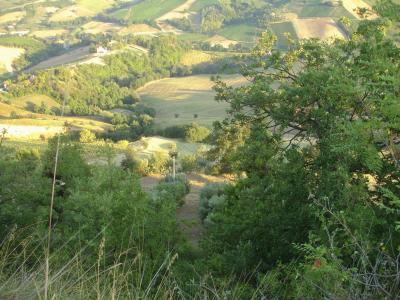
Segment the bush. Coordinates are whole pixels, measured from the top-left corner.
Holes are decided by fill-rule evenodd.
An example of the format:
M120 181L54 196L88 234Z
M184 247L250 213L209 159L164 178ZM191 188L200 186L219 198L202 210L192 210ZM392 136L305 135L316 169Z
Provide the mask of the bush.
M196 123L193 123L185 127L185 141L192 143L201 142L202 142L210 135L210 131L208 128L200 126Z
M10 118L15 119L19 118L19 115L14 111L13 110L10 114Z
M117 145L123 148L127 148L129 146L130 142L127 140L121 140L117 142Z
M181 168L182 172L190 172L198 170L197 156L194 154L190 154L181 158L180 165L181 163Z
M161 152L157 152L153 154L152 154L148 162L149 166L149 170L151 174L152 173L165 174L168 170L171 165L171 160L169 156L168 155Z
M210 131L208 128L200 126L196 123L192 123L189 125L176 125L165 128L161 133L162 136L170 138L179 138L183 139L188 142L193 143L198 142L202 142L210 135Z
M210 223L211 221L209 217L212 213L214 208L219 205L223 203L225 199L224 192L226 184L218 184L214 183L212 184L208 184L201 190L200 195L200 206L199 211L201 220L206 223Z
M186 130L185 126L181 125L174 125L176 126L171 126L164 129L161 133L162 136L169 138L179 138L184 139L185 137L185 130Z
M148 165L148 161L146 160L141 160L135 150L131 148L128 148L125 152L125 158L122 160L121 165L125 170L130 170L130 171L141 175L144 176L148 175L149 171Z
M91 143L95 141L96 139L96 135L94 133L87 129L85 129L81 131L79 137L79 141L82 143Z
M190 191L190 184L188 180L185 175L177 175L174 181L173 176L167 176L156 186L154 191L159 198L161 194L163 198L168 199L173 199L178 206L184 205L184 198Z

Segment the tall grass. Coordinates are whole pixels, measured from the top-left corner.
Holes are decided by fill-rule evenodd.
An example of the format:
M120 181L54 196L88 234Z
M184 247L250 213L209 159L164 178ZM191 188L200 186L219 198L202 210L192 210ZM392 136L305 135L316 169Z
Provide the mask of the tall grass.
M133 257L129 257L130 249L126 249L117 255L113 254L115 261L111 264L105 264L105 257L111 254L104 252L104 244L108 241L102 240L98 248L98 256L96 262L89 265L85 263L85 248L80 249L71 259L59 265L59 252L63 249L54 249L49 258L49 282L48 299L55 299L193 299L243 299L242 289L231 282L217 282L210 276L200 277L182 282L175 276L173 268L179 258L178 254L173 252L166 253L163 262L155 267L152 261L140 253ZM13 230L0 246L0 299L43 299L44 291L46 287L44 251L47 246L47 238L32 235L19 242L19 235L23 234L23 230ZM64 247L68 244L66 240Z

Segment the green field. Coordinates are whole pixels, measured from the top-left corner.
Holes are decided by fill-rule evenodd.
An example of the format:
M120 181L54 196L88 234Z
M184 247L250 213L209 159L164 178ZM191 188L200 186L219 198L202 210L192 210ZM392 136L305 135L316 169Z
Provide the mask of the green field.
M12 105L22 109L29 110L30 106L33 104L37 105L41 105L43 101L48 108L59 108L60 104L53 99L45 95L27 95L29 96L25 96L15 99L13 99L11 103Z
M336 18L347 17L350 19L354 19L354 16L347 11L344 7L330 7L326 5L304 5L306 6L302 7L298 15L299 15L300 18L323 17L329 17Z
M210 127L214 121L223 119L226 115L226 111L229 106L227 103L219 103L214 100L215 93L212 90L213 83L208 75L199 75L180 78L170 78L152 82L139 90L143 103L155 109L157 113L155 121L157 126L163 128L174 125L181 125L195 122L201 125ZM230 84L235 85L243 84L245 80L243 77L236 75L222 77ZM198 114L196 119L194 114Z
M40 105L42 101L50 108L55 107L59 107L59 104L49 97L41 95L33 95L31 96L27 96L11 100L11 104L1 103L0 101L0 123L3 124L23 126L32 126L55 127L64 126L65 122L70 123L71 127L78 129L82 128L89 129L93 131L103 131L111 127L111 125L100 120L88 117L64 117L35 113L28 111L29 105L35 104ZM18 116L11 119L11 117L14 113Z
M277 43L277 47L280 48L287 48L288 44L288 40L284 34L289 33L293 39L296 39L297 37L295 30L291 22L283 22L281 23L275 23L271 24L271 29L277 37L278 38Z
M199 11L205 7L218 4L221 2L218 0L198 0L191 6L191 10L194 11Z
M237 24L233 25L229 25L224 27L220 30L218 32L219 35L223 36L228 39L237 41L241 42L252 43L256 41L258 37L259 31L254 25L248 24Z
M191 154L195 154L201 146L205 147L203 144L189 143L183 141L178 139L172 139L156 136L144 138L140 141L134 143L130 145L133 149L137 149L138 153L142 158L146 158L155 153L159 152L167 154L174 148L179 152L180 156ZM136 146L139 144L146 144L146 147L144 148L141 146Z
M178 38L185 41L191 41L189 42L198 41L204 41L210 38L208 35L199 33L191 33L187 32L189 33L185 33L178 35Z
M158 18L172 10L185 2L185 0L145 0L128 8L121 9L116 11L111 14L111 18L112 17L123 20L129 20L135 22L142 22L146 20L154 20Z
M80 6L82 7L90 10L97 13L102 11L113 6L115 3L115 1L113 0L77 0L76 3Z

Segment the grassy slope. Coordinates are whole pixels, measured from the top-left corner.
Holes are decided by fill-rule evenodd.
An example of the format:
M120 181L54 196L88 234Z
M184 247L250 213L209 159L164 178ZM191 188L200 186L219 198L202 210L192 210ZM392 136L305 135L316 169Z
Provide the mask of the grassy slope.
M154 20L160 17L166 13L172 10L185 2L185 0L145 0L128 8L121 9L116 11L110 15L118 19L124 19L128 18L134 22L142 22L145 20ZM130 14L130 16L127 15Z
M258 30L254 25L248 24L237 24L233 25L229 25L224 27L220 30L218 32L219 35L223 36L228 39L243 42L255 42L258 36Z
M29 109L30 104L34 104L39 105L43 102L50 108L56 108L60 107L60 104L53 99L45 95L39 95L35 94L35 95L24 96L16 99L13 99L11 103L12 105L26 110Z
M78 0L76 1L78 5L90 10L96 13L98 13L105 10L106 9L112 7L115 3L115 1L113 0Z
M271 24L271 29L277 37L278 38L277 45L280 48L286 48L288 45L288 41L285 35L286 33L290 34L292 38L296 39L297 35L294 28L292 23L290 22L284 22L280 23L275 23Z
M200 75L180 78L172 78L156 81L149 84L139 90L143 103L152 107L157 110L156 124L160 127L164 128L173 125L181 125L195 122L205 126L211 126L214 121L223 119L226 115L227 103L219 103L214 100L214 93L212 89L213 84L208 75ZM239 84L244 82L243 78L236 75L223 77L231 84ZM198 118L194 118L194 114L198 114ZM174 114L180 114L177 119Z
M70 123L73 127L80 128L86 128L95 131L102 131L107 128L111 128L111 125L101 121L85 117L63 117L33 113L26 110L28 103L33 103L40 105L43 100L49 107L59 107L59 104L49 97L41 95L31 95L12 100L11 105L3 103L0 103L0 124L31 126L43 126L47 127L56 126L63 126L66 121ZM18 118L13 119L9 116L14 111L18 116Z

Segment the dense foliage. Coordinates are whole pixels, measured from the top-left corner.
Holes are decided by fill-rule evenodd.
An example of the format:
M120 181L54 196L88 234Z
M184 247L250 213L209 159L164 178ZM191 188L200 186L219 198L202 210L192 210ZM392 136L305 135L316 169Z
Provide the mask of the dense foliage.
M82 145L71 140L69 136L51 139L44 151L8 147L0 140L0 298L34 298L43 293L43 266L53 178L55 178L55 195L51 221L50 294L61 299L103 298L166 299L398 299L400 294L400 48L387 31L388 25L400 24L400 7L389 0L379 1L377 10L384 17L371 21L362 21L349 40L322 41L310 39L290 44L288 51L282 52L274 47L275 37L266 32L244 65L243 74L250 82L240 87L231 87L216 79L217 100L230 103L229 117L222 122L215 123L212 133L196 124L166 128L164 135L194 142L206 139L212 144L206 158L199 153L182 157L181 168L185 171L197 170L201 164L214 173L234 173L234 183L206 185L200 192L199 214L205 230L199 249L184 243L177 220L177 212L190 187L186 176L166 176L144 193L138 176L171 173L171 154L176 154L176 148L170 147L170 155L160 152L143 159L128 147L121 167L114 165L115 154L110 147L100 148L101 154L89 164ZM110 116L114 129L107 137L129 139L151 132L155 112L139 104L134 88L151 78L180 73L179 60L186 48L170 36L158 40L142 39L139 44L149 49L149 56L127 52L106 58L106 66L78 66L70 72L64 69L41 72L29 77L22 76L8 85L14 96L35 92L47 94L61 101L66 93L70 110L80 115L117 107L126 109ZM212 26L221 11L225 18L222 22L233 22L247 11L246 1L221 1L202 11ZM88 143L97 138L88 130L79 133L81 143ZM192 179L197 191L202 182ZM193 201L185 208L193 211Z
M187 125L177 125L168 127L161 131L160 134L166 137L171 138L179 138L183 139L187 142L191 143L202 142L207 139L210 134L210 130L206 127L201 126L194 122Z
M151 198L142 191L135 173L128 172L111 164L103 166L88 166L82 157L82 148L63 136L59 155L56 192L53 214L52 247L58 251L53 261L55 265L66 263L81 251L81 262L89 265L96 261L100 246L104 252L103 264L111 264L118 260L133 258L139 254L148 258L151 262L150 268L160 265L168 252L179 246L180 237L176 229L175 212L177 206L188 189L183 178L175 183L166 180L156 188ZM51 140L48 149L41 157L37 151L21 149L16 152L8 148L1 147L1 172L0 176L1 188L1 206L0 221L2 225L0 233L3 241L11 231L18 232L13 243L17 248L25 238L30 239L34 236L45 236L47 223L57 140ZM41 247L34 249L42 243L40 238L32 247L31 259L43 256Z
M215 146L211 153L220 169L226 168L227 162L237 173L246 175L236 185L226 189L224 202L214 210L208 236L204 245L208 253L212 253L212 266L223 274L234 272L238 275L257 269L257 273L268 273L272 291L290 298L383 298L388 295L395 298L400 292L396 283L400 275L396 269L399 257L400 234L397 226L399 218L400 173L399 164L400 105L399 76L400 49L385 33L385 19L372 22L363 22L351 40L331 43L309 40L293 44L287 54L273 49L275 38L265 33L253 54L253 62L243 74L252 82L249 86L233 89L221 82L217 82L218 99L231 103L231 120L215 126ZM230 134L232 126L249 127L250 133L241 139L241 146L236 147L238 136ZM286 278L285 284L277 278Z
M62 68L37 72L34 76L28 75L20 75L16 80L8 82L10 92L14 97L34 93L46 94L61 102L64 98L67 90L69 112L78 115L96 114L103 110L111 109L115 107L121 106L125 103L134 103L138 97L133 90L149 81L173 75L179 72L180 58L186 50L185 45L181 43L174 37L167 36L156 39L147 40L146 45L149 50L149 55L141 54L128 50L117 54L104 57L103 59L106 66L88 64L76 66L72 71Z

